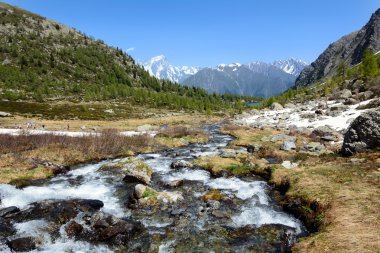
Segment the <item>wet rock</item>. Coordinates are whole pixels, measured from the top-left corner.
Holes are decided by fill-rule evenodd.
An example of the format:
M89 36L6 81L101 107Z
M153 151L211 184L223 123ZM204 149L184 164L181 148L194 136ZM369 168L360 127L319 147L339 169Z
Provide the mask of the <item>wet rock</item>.
M277 135L273 135L270 140L271 140L271 142L285 141L296 142L297 138L293 136L291 136L284 134L275 134Z
M235 228L230 228L228 232L229 236L229 245L234 246L242 247L246 249L260 249L257 251L268 252L291 252L291 245L289 244L291 235L295 232L293 228L287 227L286 226L273 224L274 225L264 225L257 228L256 226L248 225L243 227Z
M20 211L20 209L19 208L15 206L10 206L12 207L8 207L6 208L0 209L0 217L6 217L7 215L16 213Z
M16 229L15 229L10 221L3 218L0 218L0 237L7 237L15 234L16 233Z
M247 152L250 153L254 153L259 151L262 147L262 145L258 144L251 144L253 145L248 145L247 148Z
M288 169L292 169L297 167L298 165L297 163L293 163L290 161L283 161L283 163L281 164L284 168Z
M286 151L295 150L296 148L296 146L294 142L290 141L286 141L281 145L280 149Z
M104 204L103 202L99 200L89 199L81 199L79 200L75 200L74 202L79 209L80 211L85 212L96 211L98 210L104 206Z
M110 226L109 222L102 218L103 219L99 219L94 222L93 228L98 229L102 229L106 228Z
M80 234L83 230L83 226L74 221L71 221L70 223L66 225L65 229L66 233L69 237L74 237L80 235Z
M348 156L352 155L357 152L364 151L362 150L376 148L380 146L380 112L376 111L368 111L370 112L364 113L356 118L349 127L347 131L344 136L344 140L341 152L343 155Z
M282 110L283 108L284 107L280 104L276 102L274 102L270 107L271 110Z
M8 241L8 245L11 250L16 252L29 251L35 250L37 247L36 239L33 237L21 237L23 238L19 238Z
M110 245L126 245L131 238L143 232L143 227L140 223L129 220L119 220L118 222L103 229L96 229L96 241L104 242Z
M98 210L103 206L103 202L96 200L86 200L75 199L71 200L46 200L44 201L31 203L29 208L21 211L14 214L10 214L9 217L13 220L18 222L31 220L38 219L48 219L46 220L62 224L76 217L79 212L94 212Z
M190 162L183 160L176 160L178 161L174 161L171 165L171 168L177 169L184 168L192 168L194 165Z
M166 186L174 188L182 186L184 181L181 179L176 179L178 180L173 180L169 182L168 182L165 184Z

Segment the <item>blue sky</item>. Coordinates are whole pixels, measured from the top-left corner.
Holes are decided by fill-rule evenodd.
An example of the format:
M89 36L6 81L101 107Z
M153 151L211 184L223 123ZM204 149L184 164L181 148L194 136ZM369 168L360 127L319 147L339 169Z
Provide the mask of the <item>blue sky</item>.
M117 46L129 52L135 59L144 60L163 53L173 65L214 66L221 63L239 62L244 63L256 60L270 62L274 60L295 57L311 62L332 42L344 35L359 29L369 20L370 16L380 5L379 0L225 0L84 0L4 0L7 2L63 23L104 41L110 45Z

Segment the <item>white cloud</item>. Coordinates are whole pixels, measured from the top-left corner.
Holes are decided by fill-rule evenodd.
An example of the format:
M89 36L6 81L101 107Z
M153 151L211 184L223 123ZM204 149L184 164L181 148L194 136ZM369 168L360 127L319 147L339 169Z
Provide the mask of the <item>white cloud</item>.
M126 49L127 54L128 53L134 51L136 49L133 47Z

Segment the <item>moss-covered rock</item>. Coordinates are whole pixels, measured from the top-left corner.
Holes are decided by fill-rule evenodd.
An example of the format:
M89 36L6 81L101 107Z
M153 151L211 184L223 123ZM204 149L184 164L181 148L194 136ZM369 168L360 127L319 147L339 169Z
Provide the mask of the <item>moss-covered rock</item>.
M181 193L176 191L170 192L159 192L150 187L140 184L135 185L135 190L133 196L137 201L138 206L141 207L150 207L152 208L168 204L173 204L184 199Z
M147 185L150 183L151 177L153 173L152 168L140 159L130 157L128 159L103 165L100 170L106 171L110 171L115 173L119 173L124 176L124 181L131 183L141 183Z

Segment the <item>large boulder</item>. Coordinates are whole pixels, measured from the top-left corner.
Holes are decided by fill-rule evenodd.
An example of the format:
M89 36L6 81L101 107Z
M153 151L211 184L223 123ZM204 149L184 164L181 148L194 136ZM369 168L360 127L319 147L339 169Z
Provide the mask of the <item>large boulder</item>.
M153 172L152 168L140 159L131 157L125 160L109 163L102 166L99 170L106 171L111 171L114 173L118 173L124 176L124 181L128 183L141 183L146 185L150 184L150 182Z
M348 156L353 155L354 153L362 151L366 149L370 149L380 147L380 112L376 111L369 111L359 116L352 122L344 136L344 140L341 152L343 155Z

